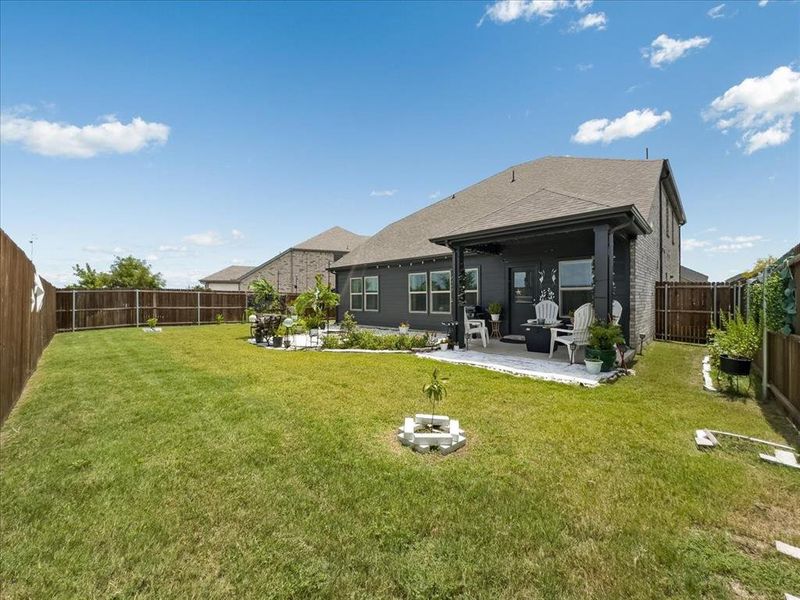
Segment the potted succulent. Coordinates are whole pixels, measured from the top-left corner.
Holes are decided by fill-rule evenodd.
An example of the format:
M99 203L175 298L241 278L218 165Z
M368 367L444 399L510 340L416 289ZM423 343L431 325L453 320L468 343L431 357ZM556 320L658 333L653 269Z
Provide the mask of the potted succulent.
M405 322L401 322L399 325L398 329L400 334L404 335L408 334L410 326L409 323Z
M162 329L157 327L158 319L154 315L146 320L148 327L144 329L145 332L152 333L158 333Z
M502 305L497 302L489 303L488 310L491 317L492 321L499 321L502 310Z
M616 345L624 342L621 327L617 324L600 320L596 320L593 324L589 326L589 344L586 350L586 359L600 359L602 364L601 371L608 372L613 368L616 361L617 353ZM587 371L589 368L589 364L587 364Z
M709 332L713 338L711 346L712 361L716 364L721 372L733 376L749 376L753 359L758 351L761 340L760 327L753 318L745 319L738 310L733 318L727 318L723 313L720 318L721 325L719 329L714 328Z
M446 338L441 338L439 341L440 349L444 351L445 350L447 350L450 346L450 342L449 338L445 337Z

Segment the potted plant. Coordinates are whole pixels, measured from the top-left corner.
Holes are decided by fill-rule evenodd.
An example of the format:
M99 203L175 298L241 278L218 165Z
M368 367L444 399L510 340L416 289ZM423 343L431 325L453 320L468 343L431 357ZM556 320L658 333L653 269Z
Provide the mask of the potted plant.
M423 386L423 393L431 403L432 407L430 429L433 430L434 426L434 420L436 405L441 403L447 395L446 385L449 381L444 378L440 378L438 374L438 369L434 369L430 382Z
M584 362L586 366L588 373L594 375L598 374L602 371L603 361L599 358L589 358L587 357Z
M333 291L331 287L323 283L323 279L321 275L317 274L315 278L315 283L314 287L300 294L294 302L294 308L298 317L304 318L308 324L310 317L318 328L324 324L327 329L328 314L336 308L340 302L340 295Z
M404 335L408 334L410 326L409 323L405 322L401 322L399 325L398 329L400 334Z
M606 372L610 371L613 367L615 363L617 354L616 345L625 342L621 328L617 323L596 320L593 324L589 326L589 344L586 350L586 359L598 359L602 361L601 371ZM587 363L587 370L590 368Z
M223 317L222 313L217 313L215 317L216 322L218 325L224 323L224 315Z
M491 317L492 321L499 321L502 310L502 305L497 302L489 303L488 310Z
M450 342L449 338L445 337L446 338L441 338L439 342L440 348L442 351L447 350L450 346Z
M732 318L727 318L723 313L720 318L721 327L712 329L710 333L713 338L711 349L712 360L718 367L721 372L733 376L749 376L752 362L760 346L761 337L760 327L753 318L745 319L738 310Z

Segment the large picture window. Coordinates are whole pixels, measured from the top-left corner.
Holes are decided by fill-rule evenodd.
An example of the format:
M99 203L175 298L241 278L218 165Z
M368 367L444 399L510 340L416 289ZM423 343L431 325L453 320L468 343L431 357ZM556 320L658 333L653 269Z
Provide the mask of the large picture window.
M465 305L479 305L479 271L477 268L465 269L465 274L464 293L465 291L464 301Z
M409 307L409 313L427 313L427 300L428 294L427 273L411 273L408 276Z
M378 276L369 276L364 278L364 310L369 311L379 311L379 280Z
M431 313L444 314L449 314L451 311L451 278L452 276L450 271L438 271L430 273Z
M350 279L350 311L363 311L363 279L359 277Z
M582 305L593 300L593 290L592 259L559 261L559 311L561 317L565 317Z

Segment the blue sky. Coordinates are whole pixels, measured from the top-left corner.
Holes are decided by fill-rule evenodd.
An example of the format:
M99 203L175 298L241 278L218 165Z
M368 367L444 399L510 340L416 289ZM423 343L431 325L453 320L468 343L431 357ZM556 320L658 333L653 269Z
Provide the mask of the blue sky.
M748 2L342 3L81 3L0 3L0 103L3 113L3 142L0 155L0 220L4 229L24 248L35 234L34 259L42 273L57 285L71 281L71 265L86 262L103 268L119 253L147 257L172 286L184 286L233 262L256 264L333 224L367 235L419 208L513 164L548 155L642 158L645 152L671 160L689 220L683 231L685 264L719 279L748 267L758 256L782 253L800 240L800 135L796 132L800 106L800 3Z

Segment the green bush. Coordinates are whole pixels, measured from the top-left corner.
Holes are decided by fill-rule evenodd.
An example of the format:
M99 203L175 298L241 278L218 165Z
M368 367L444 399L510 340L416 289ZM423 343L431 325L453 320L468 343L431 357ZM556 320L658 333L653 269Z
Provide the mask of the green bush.
M324 349L338 349L342 347L342 343L341 339L338 335L332 334L328 334L323 337L321 347Z
M766 323L768 330L773 331L780 331L784 325L784 309L783 305L784 295L784 285L779 272L773 271L767 279L766 286L767 300ZM750 285L748 289L748 310L758 324L760 324L762 319L762 303L764 284L760 281Z
M617 344L626 343L622 334L622 330L620 326L611 322L596 320L593 324L589 326L589 346L601 350L611 350L615 349Z
M372 350L408 350L430 346L431 340L427 334L409 335L390 334L382 335L376 333L370 330L358 330L358 329L340 339L340 345L335 347Z

